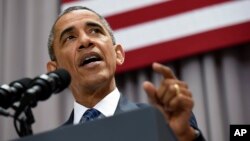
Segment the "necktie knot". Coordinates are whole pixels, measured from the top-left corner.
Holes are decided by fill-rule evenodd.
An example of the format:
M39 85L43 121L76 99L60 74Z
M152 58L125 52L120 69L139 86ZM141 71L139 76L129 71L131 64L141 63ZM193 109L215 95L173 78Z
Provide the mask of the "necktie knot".
M83 114L83 115L80 121L80 123L85 123L83 122L91 121L97 118L99 118L97 117L101 114L100 111L97 110L93 108L89 109Z

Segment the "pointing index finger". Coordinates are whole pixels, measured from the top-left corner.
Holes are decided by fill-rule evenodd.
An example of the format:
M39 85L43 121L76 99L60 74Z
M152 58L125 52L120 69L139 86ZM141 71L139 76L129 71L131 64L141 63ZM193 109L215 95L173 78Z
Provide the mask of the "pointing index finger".
M162 74L164 78L170 79L173 78L171 79L176 79L176 77L173 72L170 68L161 64L154 62L153 65L153 70L158 73Z

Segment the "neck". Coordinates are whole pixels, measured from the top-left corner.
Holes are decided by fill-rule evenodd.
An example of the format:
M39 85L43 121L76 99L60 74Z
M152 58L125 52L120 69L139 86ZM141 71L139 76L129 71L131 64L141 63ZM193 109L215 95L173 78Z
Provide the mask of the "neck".
M75 100L80 104L85 106L86 107L92 108L93 107L106 96L113 91L116 87L115 81L113 79L112 81L106 84L104 84L93 87L85 86L87 87L80 87L80 89L72 88L71 89L73 93Z

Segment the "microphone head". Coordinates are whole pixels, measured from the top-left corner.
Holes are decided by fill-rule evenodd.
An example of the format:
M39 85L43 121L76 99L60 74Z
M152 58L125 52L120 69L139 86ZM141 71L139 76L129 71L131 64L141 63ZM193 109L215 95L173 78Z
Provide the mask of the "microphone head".
M48 73L48 76L53 77L55 81L56 84L54 85L56 86L53 91L54 93L58 93L65 89L67 87L68 87L71 81L71 78L69 72L64 69L60 68L61 69L58 69L52 72Z
M10 83L11 88L12 88L11 90L13 95L12 96L12 100L15 101L19 100L21 98L21 94L23 94L26 90L30 86L32 79L28 78L24 78L17 80Z
M31 83L32 83L26 91L20 102L20 104L15 113L14 117L18 117L21 113L27 106L31 106L34 107L36 106L38 101L41 100L41 101L44 100L48 99L52 94L53 93L57 93L61 91L67 87L70 83L71 79L70 75L66 70L62 69L57 69L56 71L50 72L46 74L43 74L35 78Z
M19 87L20 86L25 90L29 87L32 80L33 79L27 78L24 78L17 80L10 83L10 86L14 86Z
M45 100L49 98L52 93L58 93L65 89L70 83L71 79L70 74L64 69L58 69L52 72L46 73L48 74L43 74L38 77L34 80L33 86L36 86L31 88L36 88L34 89L29 89L29 92L33 93L33 91L36 91L40 94L37 94L37 99L41 100ZM36 87L38 85L41 87ZM38 92L39 91L41 92Z
M0 91L0 107L2 107L6 109L10 107L13 103L21 99L22 95L29 86L32 80L29 78L21 78L23 79L16 80L12 82L8 85L2 85Z

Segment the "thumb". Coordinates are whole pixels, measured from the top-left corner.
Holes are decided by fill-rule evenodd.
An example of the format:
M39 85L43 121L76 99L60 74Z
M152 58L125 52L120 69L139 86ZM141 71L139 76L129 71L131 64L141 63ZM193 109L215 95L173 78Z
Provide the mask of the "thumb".
M149 100L151 103L151 104L155 104L153 105L157 104L156 87L155 89L155 87L151 82L147 81L146 80L143 84L143 87L148 96Z
M149 102L155 107L163 114L165 119L167 120L169 119L167 114L166 114L160 101L157 96L157 90L155 86L150 82L149 81L145 81L143 84L143 87L148 96Z

